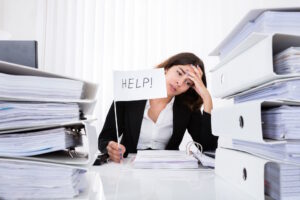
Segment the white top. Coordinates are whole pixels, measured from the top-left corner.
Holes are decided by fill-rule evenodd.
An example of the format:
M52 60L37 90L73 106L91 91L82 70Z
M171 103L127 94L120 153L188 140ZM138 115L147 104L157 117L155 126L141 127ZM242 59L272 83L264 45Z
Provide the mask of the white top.
M156 149L165 149L166 146L173 132L173 108L174 98L172 98L172 99L167 105L160 113L156 122L155 124L150 117L148 115L148 111L150 107L150 103L148 99L147 101L144 112L141 128L140 134L138 142L137 149L149 149L147 148Z

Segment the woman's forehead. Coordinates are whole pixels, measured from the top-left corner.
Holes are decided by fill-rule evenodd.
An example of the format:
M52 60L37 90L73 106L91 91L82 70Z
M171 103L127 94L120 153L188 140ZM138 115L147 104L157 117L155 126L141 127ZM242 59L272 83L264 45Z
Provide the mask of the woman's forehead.
M178 67L184 70L184 71L189 70L193 69L192 68L192 65L190 64L186 65L176 65L176 67Z

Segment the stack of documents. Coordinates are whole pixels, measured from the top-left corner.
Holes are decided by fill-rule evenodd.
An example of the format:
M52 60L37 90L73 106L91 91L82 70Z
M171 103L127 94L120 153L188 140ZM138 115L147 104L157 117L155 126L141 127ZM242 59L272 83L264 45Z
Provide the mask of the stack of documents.
M12 75L0 73L0 93L2 98L10 98L33 99L47 100L60 99L64 99L69 100L80 99L82 94L83 86L83 81L72 80L63 78L51 78L34 76Z
M68 198L72 198L78 195L83 192L86 186L85 178L86 170L63 166L45 164L45 163L28 162L6 159L0 159L0 195L1 199L43 199Z
M170 169L190 169L199 168L198 161L195 157L191 155L187 155L186 152L182 151L162 150L142 150L138 152L134 162L134 166L135 168L139 168Z
M80 135L77 135L70 130L68 130L65 128L56 128L54 129L37 131L22 133L24 132L9 134L4 134L0 135L0 156L18 157L19 156L33 156L66 149L71 147L82 146L82 139Z
M223 58L252 33L254 32L265 33L284 33L298 35L300 34L300 12L290 12L270 11L266 11L258 17L253 21L248 22L241 30L231 41L224 45L224 47L220 49L220 58Z
M293 74L300 73L300 47L291 47L275 55L273 60L274 64L274 68L276 73L279 74Z
M79 106L75 103L50 103L28 102L12 102L0 101L0 129L13 129L26 127L47 125L52 124L56 124L73 121L78 121L80 117Z
M285 105L273 108L272 108L265 110L262 111L262 125L264 138L275 139L275 140L296 139L300 139L300 125L299 121L300 115L300 107L298 106L294 106Z
M284 143L272 144L263 144L245 141L235 140L234 139L232 143L233 148L243 151L251 153L255 155L257 155L280 162L287 162L293 164L300 164L300 140L293 140L285 141Z
M235 96L234 97L234 103L238 103L255 100L272 100L293 101L299 101L300 99L300 79L298 78L292 78L288 79L282 79L276 80L266 84L250 89Z
M300 193L300 167L298 166L274 163L268 163L266 164L265 173L265 192L266 194L274 199L299 199Z

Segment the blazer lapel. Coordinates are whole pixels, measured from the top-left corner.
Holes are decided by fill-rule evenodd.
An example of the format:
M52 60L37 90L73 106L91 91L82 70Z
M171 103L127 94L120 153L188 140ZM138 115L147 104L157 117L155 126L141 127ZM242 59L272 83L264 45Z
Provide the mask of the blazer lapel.
M140 134L141 126L143 118L146 102L146 100L142 100L140 101L136 101L136 102L132 104L130 115L130 120L129 118L131 125L132 129L131 132L134 148L138 147L137 146L138 141Z
M189 119L189 112L185 106L176 98L175 99L173 107L173 132L171 137L166 147L166 149L173 149L179 145L178 142L180 143L183 137L184 133L186 129L187 123Z

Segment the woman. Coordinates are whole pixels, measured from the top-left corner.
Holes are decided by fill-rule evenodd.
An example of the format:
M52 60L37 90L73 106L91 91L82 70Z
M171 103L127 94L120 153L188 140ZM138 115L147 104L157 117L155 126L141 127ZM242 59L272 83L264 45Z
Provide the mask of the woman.
M213 106L211 97L206 87L206 81L203 62L195 55L191 53L181 53L173 56L157 66L159 68L164 68L166 77L167 97L165 98L134 101L120 102L116 102L119 134L124 134L120 145L117 144L116 131L113 105L111 106L102 130L99 137L99 148L102 153L108 153L110 159L116 162L120 162L124 153L125 158L128 153L136 153L138 149L155 149L178 150L180 144L187 128L193 140L201 144L204 150L214 150L217 146L217 138L211 134L211 111ZM203 104L203 112L199 109Z

